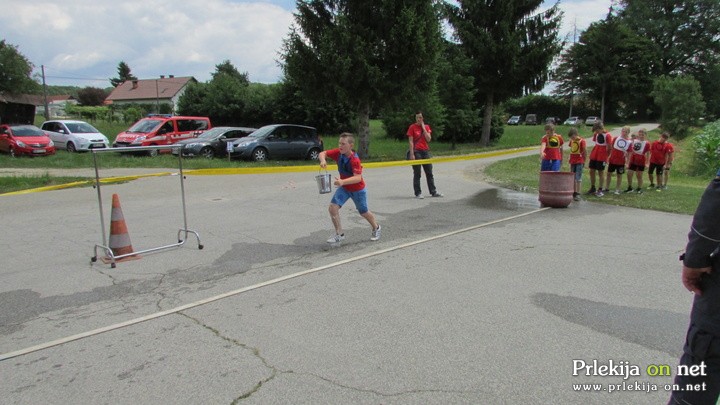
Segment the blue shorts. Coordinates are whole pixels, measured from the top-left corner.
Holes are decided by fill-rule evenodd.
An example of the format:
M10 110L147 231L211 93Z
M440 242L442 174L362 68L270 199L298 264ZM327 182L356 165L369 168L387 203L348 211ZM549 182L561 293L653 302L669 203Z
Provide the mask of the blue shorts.
M574 178L576 182L581 182L582 180L583 171L584 165L583 163L578 163L576 164L571 164L571 170L574 174Z
M542 160L541 163L541 171L552 171L556 172L560 170L561 165L562 161L560 160Z
M338 187L330 203L342 207L348 199L352 199L359 213L363 214L369 211L367 203L367 192L365 188L359 191L351 192L347 191L344 187Z

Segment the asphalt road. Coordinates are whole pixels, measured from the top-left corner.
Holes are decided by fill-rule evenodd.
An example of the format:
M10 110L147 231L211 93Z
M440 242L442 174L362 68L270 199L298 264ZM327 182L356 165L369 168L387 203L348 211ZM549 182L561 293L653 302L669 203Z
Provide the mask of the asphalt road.
M313 173L213 176L187 176L185 183L188 228L199 233L204 249L200 250L192 234L183 247L143 255L142 259L120 263L115 268L89 259L102 239L96 190L87 188L0 197L2 230L0 241L0 397L7 404L46 403L249 403L365 403L369 404L488 403L567 404L584 403L654 404L667 402L670 376L648 376L648 365L667 365L674 371L681 351L692 297L680 284L678 255L683 250L691 217L581 202L564 209L539 209L538 196L498 189L479 180L486 159L435 164L436 182L444 198L413 199L410 167L366 169L370 207L384 228L381 241L369 242L370 228L350 204L340 210L348 239L338 247L324 242L333 232L326 208L331 196L318 194ZM179 176L162 176L102 187L105 217L109 222L111 195L117 192L135 251L174 243L183 223ZM593 361L639 367L640 375L587 376ZM577 392L572 385L598 383L598 392Z

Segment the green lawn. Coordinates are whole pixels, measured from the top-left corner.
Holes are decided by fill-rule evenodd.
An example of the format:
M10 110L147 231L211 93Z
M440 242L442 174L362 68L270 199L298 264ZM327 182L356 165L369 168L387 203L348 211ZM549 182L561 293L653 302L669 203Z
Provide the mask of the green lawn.
M682 141L674 143L676 147L675 159L668 183L668 190L658 192L654 190L644 190L644 194L622 194L617 196L610 193L602 197L588 196L582 196L585 200L607 204L669 212L688 214L694 213L702 193L711 179L705 177L689 176L688 173L692 157L691 146L692 138L688 138ZM501 161L488 166L484 172L494 183L503 187L537 193L539 180L539 168L540 164L538 156L529 156ZM583 176L582 191L587 191L590 187L589 171L586 166ZM643 179L645 188L649 185L647 172L643 172ZM625 173L622 177L622 189L627 188L627 179ZM656 139L660 131L650 131L650 139ZM610 191L615 189L615 173L610 184ZM562 170L569 170L566 159ZM637 186L636 178L633 185Z

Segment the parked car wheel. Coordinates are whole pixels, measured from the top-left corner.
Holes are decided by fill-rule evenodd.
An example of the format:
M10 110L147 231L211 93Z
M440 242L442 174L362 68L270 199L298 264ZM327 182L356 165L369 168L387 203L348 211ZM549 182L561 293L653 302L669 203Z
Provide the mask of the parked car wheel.
M320 150L316 148L313 148L308 152L307 159L312 160L318 160L319 154L320 154Z
M16 156L16 154L14 148L10 147L9 149L9 153L10 157L15 158Z
M67 151L67 152L74 153L72 152L77 152L77 150L75 146L72 142L68 142L66 147Z
M156 149L152 149L147 152L148 156L153 157L159 156L158 155L158 150ZM152 146L157 146L155 145L149 145Z
M200 150L199 155L207 159L213 159L215 156L215 154L214 150L210 147L204 147Z
M254 149L251 156L254 161L258 162L262 161L266 161L268 157L268 153L266 149L261 147Z

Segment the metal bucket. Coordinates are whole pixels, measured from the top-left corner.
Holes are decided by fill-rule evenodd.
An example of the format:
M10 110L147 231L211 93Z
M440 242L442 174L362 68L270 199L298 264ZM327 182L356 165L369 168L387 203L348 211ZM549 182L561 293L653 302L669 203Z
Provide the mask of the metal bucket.
M331 174L326 173L315 176L320 194L326 194L331 192L332 188L332 183Z

